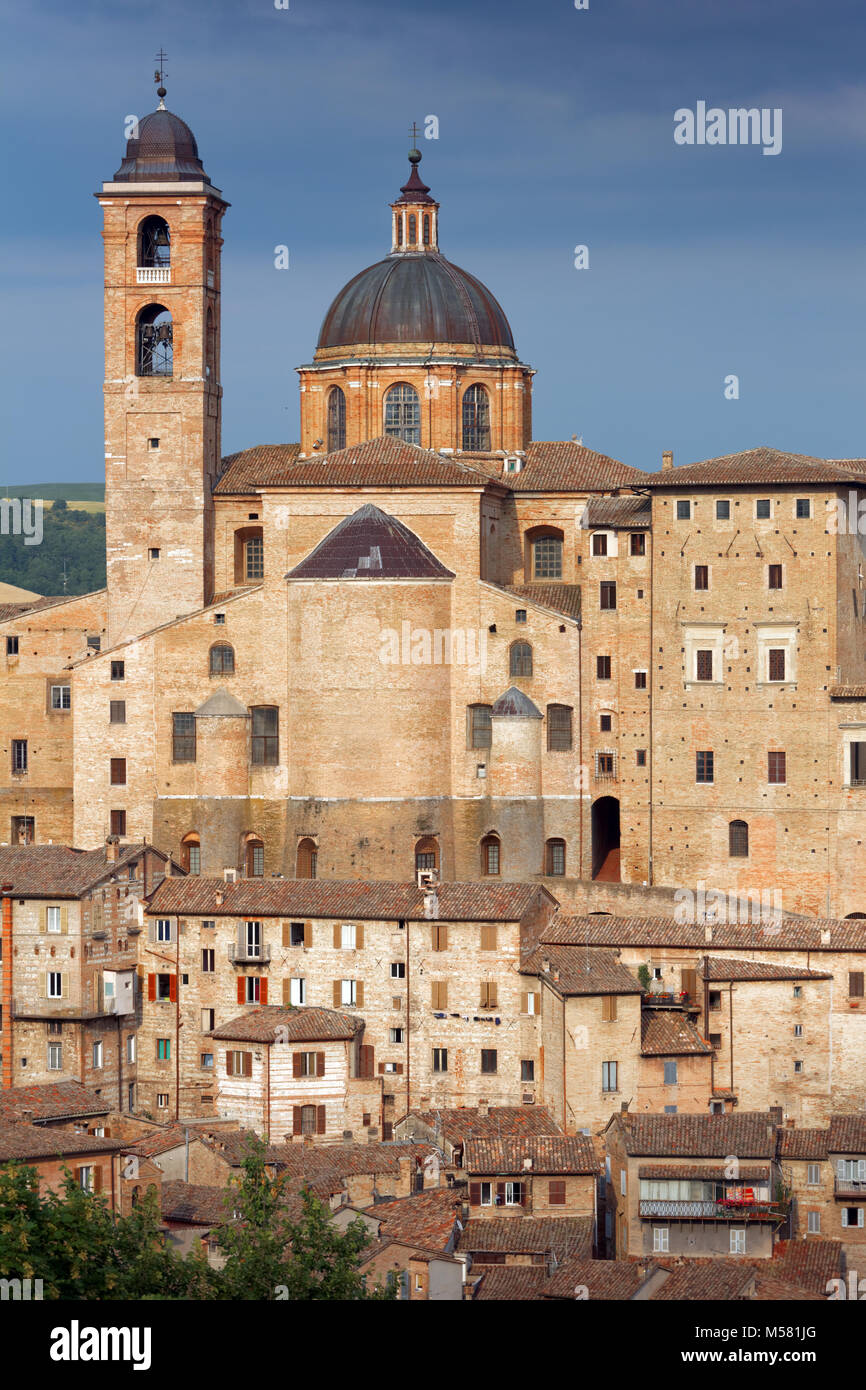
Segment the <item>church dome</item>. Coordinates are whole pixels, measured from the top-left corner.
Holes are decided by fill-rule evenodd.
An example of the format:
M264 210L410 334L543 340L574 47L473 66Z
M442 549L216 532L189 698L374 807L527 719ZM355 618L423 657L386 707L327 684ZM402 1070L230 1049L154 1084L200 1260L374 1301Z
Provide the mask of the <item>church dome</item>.
M180 118L166 109L161 101L159 109L143 117L139 124L137 138L128 139L125 157L114 178L115 182L209 181L200 159L195 138L189 126Z
M433 252L398 252L358 273L337 295L326 314L318 340L318 350L361 344L411 343L455 343L496 348L514 354L514 340L505 312L490 291L475 277Z

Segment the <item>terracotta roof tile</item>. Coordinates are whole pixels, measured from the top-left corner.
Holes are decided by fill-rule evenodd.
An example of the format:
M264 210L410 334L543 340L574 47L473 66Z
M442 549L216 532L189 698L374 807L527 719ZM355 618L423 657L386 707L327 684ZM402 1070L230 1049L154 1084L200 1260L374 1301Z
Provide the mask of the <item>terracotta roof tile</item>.
M866 1155L866 1114L831 1114L827 1146L830 1153L845 1153Z
M677 1179L688 1180L726 1181L731 1179L723 1165L710 1165L686 1164L679 1166L675 1164L640 1164L637 1175L640 1179L663 1180ZM770 1170L769 1166L741 1165L738 1169L738 1180L744 1182L767 1183L770 1178Z
M756 1275L755 1288L752 1297L754 1301L798 1301L826 1301L826 1295L817 1293L780 1279L764 1276L759 1271Z
M386 436L380 436L356 446L328 454L299 458L299 445L258 446L223 459L225 468L215 489L216 495L249 492L271 487L487 487L492 481L488 473L478 471L457 459Z
M461 1145L473 1137L504 1138L518 1138L531 1135L540 1136L562 1135L563 1131L545 1106L522 1106L518 1107L492 1107L484 1114L474 1107L422 1111L415 1109L401 1119L400 1125L415 1116L435 1134L451 1145Z
M306 1180L341 1179L357 1175L380 1174L398 1175L401 1170L401 1160L412 1159L416 1165L437 1151L429 1144L406 1142L312 1145L287 1142L282 1145L272 1145L268 1151L268 1159L278 1170Z
M285 1043L309 1041L350 1040L364 1027L361 1018L325 1008L313 1007L289 1007L265 1005L252 1008L249 1012L238 1016L214 1029L210 1036L217 1040L230 1040L275 1043L279 1037Z
M231 884L217 878L173 876L164 880L151 898L147 910L150 915L221 916L379 920L426 920L423 891L413 882L311 879L240 879ZM553 898L537 884L466 882L439 885L439 921L520 921L531 906ZM217 894L222 895L223 902L217 906Z
M170 1126L163 1129L157 1129L124 1146L124 1152L147 1158L156 1157L169 1151L174 1148L185 1145L185 1130L179 1126ZM195 1132L190 1132L191 1143L195 1140L196 1136Z
M535 950L521 966L521 973L536 975L550 985L560 996L643 994L643 989L636 977L618 958L613 951L573 946L545 945ZM549 968L545 970L545 960Z
M559 914L542 930L541 941L548 943L612 946L661 946L694 948L705 954L710 949L764 951L797 949L815 951L866 951L866 920L785 917L779 925L712 925L712 942L707 942L705 926L701 923L680 923L671 917L619 917L611 915L568 916ZM826 931L828 940L821 939Z
M463 1197L459 1191L449 1188L440 1188L385 1202L378 1202L365 1209L365 1214L381 1222L381 1241L398 1240L421 1246L428 1250L451 1251L463 1203Z
M7 1120L22 1119L24 1112L29 1112L30 1123L104 1115L110 1112L111 1106L78 1081L71 1080L66 1082L40 1083L0 1090L0 1118Z
M539 1299L546 1290L546 1269L542 1266L491 1266L483 1270L472 1301L534 1301Z
M0 1162L19 1160L23 1161L54 1158L74 1154L91 1154L114 1152L124 1147L120 1141L87 1134L79 1134L63 1129L4 1119L0 1119Z
M714 981L761 981L784 980L831 979L832 973L811 970L807 968L765 962L711 957L706 973L702 962L698 971L699 977Z
M520 1139L495 1139L487 1137L469 1139L464 1143L462 1167L471 1175L507 1175L598 1174L599 1168L590 1139L583 1136L561 1137L526 1136ZM527 1169L526 1159L532 1160Z
M459 1251L473 1253L474 1263L483 1263L483 1254L487 1252L499 1254L547 1254L551 1251L559 1261L572 1256L587 1256L591 1254L593 1235L593 1218L589 1216L548 1218L515 1216L500 1218L475 1218L468 1220L459 1240Z
M626 495L610 498L590 498L581 526L590 529L625 529L630 530L650 528L652 518L652 506L650 497L637 495Z
M518 473L505 473L502 480L512 491L574 492L611 491L637 484L642 485L647 475L637 469L571 441L533 441L527 448L525 465Z
M546 1280L541 1289L541 1297L575 1301L578 1289L586 1289L590 1300L630 1300L643 1282L644 1276L638 1263L625 1260L604 1261L585 1258L572 1258L564 1262L550 1278Z
M141 844L118 845L118 857L113 862L107 859L104 846L94 850L82 851L59 845L0 846L0 881L11 881L15 897L77 898L98 883L141 855L145 847Z
M810 1129L786 1128L781 1131L781 1140L780 1155L781 1159L816 1161L826 1160L828 1153L828 1130L815 1128Z
M780 1241L771 1261L761 1263L761 1272L770 1278L777 1278L783 1281L822 1295L826 1294L829 1280L841 1276L843 1261L843 1246L840 1240L827 1240L811 1237L807 1239Z
M725 1301L745 1299L753 1289L756 1276L754 1267L748 1263L722 1257L705 1260L691 1260L671 1270L667 1279L650 1297L650 1301Z
M577 584L536 583L527 585L492 586L518 599L534 603L559 615L578 620L581 614L581 586Z
M625 1151L629 1156L675 1156L724 1158L734 1153L740 1158L773 1158L775 1151L775 1120L770 1112L743 1112L731 1114L621 1114L614 1117L613 1124L621 1126Z
M821 487L859 483L866 484L866 467L861 460L838 461L790 453L763 446L737 453L643 475L643 485L653 488L673 488L678 490L686 486L743 485L767 486L793 484Z
M337 524L304 560L294 567L285 578L292 580L380 580L407 579L424 580L451 579L455 577L408 526L371 504L366 504Z
M701 1035L695 1025L684 1013L672 1010L653 1010L643 1009L641 1019L641 1056L711 1055L714 1049Z

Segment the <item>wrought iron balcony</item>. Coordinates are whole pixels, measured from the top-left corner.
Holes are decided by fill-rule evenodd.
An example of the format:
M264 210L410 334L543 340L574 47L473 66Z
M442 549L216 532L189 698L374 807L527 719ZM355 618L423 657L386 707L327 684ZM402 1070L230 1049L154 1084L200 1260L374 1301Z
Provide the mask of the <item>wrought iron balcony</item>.
M678 1220L755 1221L784 1221L786 1213L785 1204L766 1200L747 1201L730 1199L681 1201L662 1199L641 1199L639 1204L640 1218L666 1218Z
M136 271L137 284L169 284L171 277L170 266L139 267Z
M230 963L238 964L269 964L271 959L271 945L259 944L258 946L242 945L235 943L230 943L228 949Z
M838 1198L853 1198L863 1200L866 1196L866 1180L850 1178L841 1178L837 1176L834 1182L834 1195Z
M647 991L642 998L642 1006L647 1008L680 1009L686 1010L699 1008L697 1001L691 998L687 991L674 992L657 992Z

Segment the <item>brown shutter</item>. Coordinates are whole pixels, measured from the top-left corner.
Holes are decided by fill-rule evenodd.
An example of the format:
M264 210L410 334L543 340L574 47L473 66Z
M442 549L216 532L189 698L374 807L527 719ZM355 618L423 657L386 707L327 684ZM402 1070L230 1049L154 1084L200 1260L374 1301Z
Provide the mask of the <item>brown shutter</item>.
M469 1193L470 1205L479 1206L481 1201L481 1186L480 1182L470 1182L469 1187Z
M529 1014L529 996L528 992L522 992L520 999L520 1010L521 1014Z
M356 981L356 1007L363 1008L364 1004L364 986L363 981Z
M68 934L68 906L62 904L60 914L61 934Z
M439 949L444 951L448 949L448 925L440 925L439 930Z
M294 1135L302 1134L302 1108L299 1106L293 1106L292 1110L293 1116L293 1124L292 1131Z
M378 1071L380 1075L385 1074L385 1066L384 1062L379 1062L378 1067Z
M439 947L439 932L438 925L434 923L431 926L431 947L433 951L438 951Z
M229 1049L226 1054L226 1075L230 1076L234 1075L234 1053Z
M290 946L290 924L284 920L281 925L282 941L282 945L284 948Z
M341 981L335 980L333 983L333 1001L334 1007L339 1008L341 1005Z
M341 949L341 924L335 923L333 927L333 945L335 949Z
M326 1130L326 1107L322 1105L317 1107L316 1126L316 1130L317 1134L325 1134Z
M395 1074L403 1074L404 1068L403 1063L395 1063Z
M481 950L496 950L497 946L497 929L496 925L482 925L481 930Z
M370 1078L374 1076L374 1047L371 1045L361 1045L359 1049L359 1076L363 1078Z
M487 1007L496 1009L498 996L497 991L497 982L489 982L487 987L488 993L488 1002Z
M252 1052L245 1052L243 1055L243 1075L246 1077L252 1077Z
M312 935L313 929L311 921L304 923L304 947L307 948L312 947L313 943L313 939Z
M69 997L69 975L65 972L61 974L61 998L65 999Z
M245 1003L245 977L239 974L237 981L237 1002L241 1004Z
M382 1139L386 1142L391 1140L393 1136L393 1122L389 1121L383 1121L382 1126Z
M40 910L40 925L39 927L40 933L47 933L47 905L43 905Z
M176 1002L177 998L177 975L171 974L169 981L169 999L171 1003Z
M102 1166L97 1164L94 1168L94 1192L102 1192L103 1182Z
M681 976L682 988L683 992L689 995L690 999L695 999L697 995L697 973L696 969L682 969Z
M156 997L156 973L149 973L147 977L148 983L148 1001L155 1001Z
M292 1058L292 1073L294 1078L300 1078L302 1075L302 1053L298 1052L294 1052Z
M290 980L287 978L283 978L282 983L282 1000L283 1006L290 1006Z
M260 999L259 1001L262 1006L266 1006L268 1002L268 981L267 977L262 977L260 981Z
M316 1073L318 1077L323 1077L325 1074L325 1052L316 1052Z
M47 972L43 971L39 973L39 993L41 998L47 998Z
M859 971L849 972L849 997L856 998L864 997L864 972Z
M602 998L602 1021L610 1021L611 1017L610 1006L611 996L605 994Z
M500 1182L496 1184L496 1194L500 1205L504 1204L505 1194L505 1184Z
M364 949L364 924L359 922L356 926L356 949Z

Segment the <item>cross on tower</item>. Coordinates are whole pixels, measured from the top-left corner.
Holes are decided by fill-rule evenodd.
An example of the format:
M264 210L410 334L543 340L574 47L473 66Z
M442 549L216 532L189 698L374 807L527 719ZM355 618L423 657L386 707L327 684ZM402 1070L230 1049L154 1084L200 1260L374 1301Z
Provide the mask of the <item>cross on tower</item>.
M418 132L417 123L413 121L410 131L410 137L412 141L413 148L417 147L417 142Z
M165 74L164 65L168 55L163 52L165 51L161 48L156 56L156 60L159 66L154 75L154 81L163 86Z

